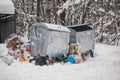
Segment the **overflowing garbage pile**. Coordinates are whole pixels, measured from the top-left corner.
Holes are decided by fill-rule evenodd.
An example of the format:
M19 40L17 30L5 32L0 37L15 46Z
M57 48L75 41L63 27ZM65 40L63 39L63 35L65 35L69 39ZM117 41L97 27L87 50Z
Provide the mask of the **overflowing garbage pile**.
M6 47L8 50L8 54L5 56L4 57L2 60L7 64L10 65L15 61L13 60L18 60L20 62L28 62L32 63L30 62L34 61L36 65L50 65L56 63L54 62L59 62L54 58L50 58L50 57L46 55L45 57L39 56L31 56L30 52L31 50L31 44L30 40L27 39L26 41L22 38L19 36L15 34L11 34L6 40ZM69 52L67 56L66 57L64 56L62 57L60 62L63 63L70 63L72 64L77 63L81 63L83 61L81 55L81 45L78 43L70 43L69 46Z
M16 34L12 34L9 36L8 37L6 40L6 47L8 50L8 54L3 57L3 60L6 64L11 65L9 64L13 63L14 59L20 61L20 62L27 61L28 63L29 59L31 47L31 44L29 40L26 41L22 40L22 38Z
M75 63L81 63L82 62L81 49L81 45L78 43L70 43L69 46L69 51L68 55L66 59L66 62Z

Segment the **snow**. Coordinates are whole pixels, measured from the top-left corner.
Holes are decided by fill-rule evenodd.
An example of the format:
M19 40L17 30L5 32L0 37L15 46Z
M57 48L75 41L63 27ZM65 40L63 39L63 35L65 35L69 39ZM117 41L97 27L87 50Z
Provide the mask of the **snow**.
M0 0L0 14L14 14L14 6L11 0Z
M0 57L2 57L6 55L7 55L8 50L7 49L5 44L0 44Z
M106 9L100 8L96 11L105 12L105 10Z
M110 11L107 13L113 16L115 16L115 13L112 11Z
M106 23L102 26L106 27L112 24L112 21L110 21Z
M120 46L110 46L102 44L96 44L95 47L95 56L94 58L90 58L86 61L80 64L63 64L57 63L53 65L45 66L36 66L33 64L26 62L19 62L16 60L15 59L13 64L9 66L4 63L0 57L0 80L57 80L55 79L60 80L119 80L120 78ZM7 49L5 48L4 44L0 44L0 52L6 52Z
M38 26L42 25L46 25L44 26L48 28L48 29L61 31L70 32L70 31L67 27L60 25L55 24L43 23L36 23L34 24Z
M62 9L61 9L57 11L57 15L58 13L59 17L62 12Z
M98 0L95 0L96 3Z
M82 1L78 0L67 0L63 5L63 9L67 9L70 5L78 4Z

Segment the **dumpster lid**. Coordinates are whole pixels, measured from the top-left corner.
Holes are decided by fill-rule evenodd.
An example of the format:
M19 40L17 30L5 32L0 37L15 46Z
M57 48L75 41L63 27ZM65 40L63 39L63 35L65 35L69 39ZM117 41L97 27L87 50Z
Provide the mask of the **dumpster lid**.
M47 29L52 30L61 31L70 32L70 31L67 27L60 25L47 23L36 23L35 25L39 26L42 25L44 27L49 28Z
M68 28L75 30L77 32L90 30L93 30L93 28L87 25L83 24L84 25L78 25L68 26Z

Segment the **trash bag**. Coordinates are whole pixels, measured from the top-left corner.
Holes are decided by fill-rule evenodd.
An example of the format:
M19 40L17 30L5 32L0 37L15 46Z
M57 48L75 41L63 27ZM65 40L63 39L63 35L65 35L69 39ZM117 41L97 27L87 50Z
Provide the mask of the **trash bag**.
M81 63L82 61L82 57L80 55L76 55L74 58L75 59L75 63Z
M16 49L14 52L16 58L18 58L22 56L22 51L20 49Z
M30 45L32 44L28 42L24 44L24 47L32 46Z
M46 61L46 57L42 56L40 56L34 61L36 61L35 64L38 65L42 66L47 64Z
M75 63L75 61L74 57L67 57L66 62L69 62L73 64Z
M81 63L82 62L82 58L81 55L73 54L72 54L67 57L66 62L71 62L72 64L75 63Z
M14 50L20 45L18 44L23 44L22 40L18 37L16 36L13 37L9 39L8 38L6 42L7 46L6 47L10 49Z
M51 57L51 58L47 56L46 57L46 63L47 65L51 65L55 63L55 59Z
M30 52L31 50L31 44L32 43L28 42L24 44L25 50L25 51Z
M23 57L22 55L19 59L20 62L28 61L27 62L29 61L28 57L27 57L23 55Z
M28 52L30 52L31 51L31 47L29 45L28 48L27 46L25 50Z

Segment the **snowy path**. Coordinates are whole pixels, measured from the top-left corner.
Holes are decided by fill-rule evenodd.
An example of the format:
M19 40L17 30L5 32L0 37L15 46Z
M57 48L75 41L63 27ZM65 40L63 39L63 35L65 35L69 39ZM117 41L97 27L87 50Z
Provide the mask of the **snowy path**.
M100 44L96 44L95 53L95 58L91 58L86 61L86 62L79 64L66 64L64 65L60 64L56 64L48 66L36 66L33 64L32 64L25 62L21 63L21 62L14 61L14 63L10 66L8 66L1 61L1 58L0 61L0 80L120 80L120 47L104 45ZM0 53L6 52L7 50L3 47L2 46L4 45L0 45Z

